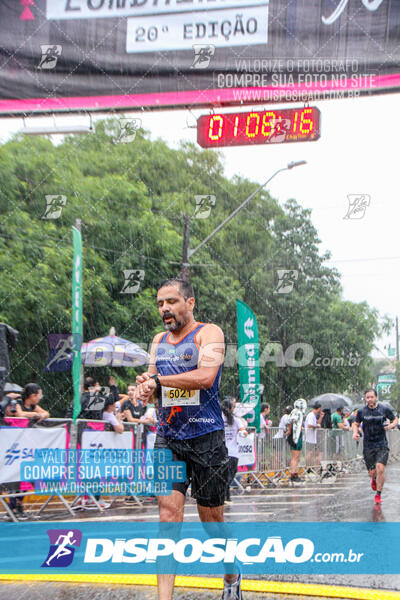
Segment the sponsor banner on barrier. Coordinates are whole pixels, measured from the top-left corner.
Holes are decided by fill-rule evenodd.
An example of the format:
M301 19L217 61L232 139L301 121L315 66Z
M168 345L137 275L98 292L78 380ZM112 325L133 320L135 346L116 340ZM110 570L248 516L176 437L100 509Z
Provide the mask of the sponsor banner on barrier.
M11 555L8 542L0 545L0 572L9 574L18 573L45 573L49 568L55 573L149 574L175 572L179 574L206 574L212 572L217 575L239 569L244 574L283 573L290 574L367 573L397 574L400 570L397 555L392 549L398 546L400 538L400 523L208 523L204 526L199 523L109 523L92 523L62 522L58 524L39 523L0 524L0 537L5 542L12 540L13 550Z
M238 467L251 465L252 467L256 461L255 444L254 433L250 433L247 437L243 437L238 434L237 441L238 439L238 452L239 456Z
M118 449L124 449L128 450L133 448L133 432L131 431L116 435L114 432L110 432L94 430L85 430L82 434L81 448L99 449L103 448Z
M1 429L0 442L0 483L20 481L20 468L23 461L33 460L38 449L57 449L66 447L67 439L67 432L65 427L48 429L42 428L38 429L16 428L10 428L6 427Z

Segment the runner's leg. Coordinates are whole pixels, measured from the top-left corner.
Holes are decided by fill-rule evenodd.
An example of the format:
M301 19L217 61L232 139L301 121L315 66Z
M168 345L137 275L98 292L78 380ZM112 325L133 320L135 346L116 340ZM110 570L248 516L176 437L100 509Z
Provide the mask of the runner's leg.
M376 483L377 491L381 493L385 480L385 465L381 463L377 462L376 465Z
M197 504L198 513L201 521L204 522L224 522L224 506L211 507L207 507ZM238 574L225 574L224 579L227 583L234 583L238 578Z
M177 490L173 490L171 494L167 496L159 496L158 501L160 518L160 522L182 522L184 513L185 495ZM175 578L175 574L157 574L158 600L172 600L173 596Z

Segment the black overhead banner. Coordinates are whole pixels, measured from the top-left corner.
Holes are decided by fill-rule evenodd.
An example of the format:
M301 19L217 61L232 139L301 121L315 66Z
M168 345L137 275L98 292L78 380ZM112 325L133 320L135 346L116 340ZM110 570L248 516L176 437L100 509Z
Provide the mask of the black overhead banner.
M310 99L335 98L400 89L400 0L0 0L1 49L0 84L0 114L14 114L52 111L123 109L140 107L207 106L262 102L302 101Z

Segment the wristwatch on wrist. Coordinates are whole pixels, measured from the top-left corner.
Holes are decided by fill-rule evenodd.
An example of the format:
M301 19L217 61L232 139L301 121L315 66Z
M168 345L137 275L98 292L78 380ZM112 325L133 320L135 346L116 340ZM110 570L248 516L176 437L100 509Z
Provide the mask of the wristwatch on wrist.
M150 378L154 379L157 385L157 386L161 386L161 384L159 380L158 373L155 374L150 377Z

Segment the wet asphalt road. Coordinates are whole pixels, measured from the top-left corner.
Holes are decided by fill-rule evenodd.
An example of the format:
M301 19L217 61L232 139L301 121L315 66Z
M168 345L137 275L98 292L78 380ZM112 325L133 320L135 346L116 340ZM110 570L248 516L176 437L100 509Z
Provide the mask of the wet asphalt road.
M0 587L0 600L7 600L122 600L156 600L156 593L155 588L144 586L120 586L57 583L45 584L37 583L33 585L27 584L7 584ZM219 600L221 596L221 591L212 591L193 589L189 590L175 590L174 600ZM265 594L258 594L245 592L243 600L323 600L323 598L314 598L310 596Z
M400 463L395 463L387 467L387 480L382 496L383 508L376 508L373 501L374 495L369 486L370 481L365 469L336 478L329 478L322 483L308 481L293 487L285 486L260 490L254 489L244 494L233 497L233 504L225 508L226 521L264 521L268 522L303 521L351 521L358 522L373 521L400 522L400 508L398 500L400 494ZM41 600L49 598L54 600L156 600L156 589L143 586L123 586L76 584L11 584L0 585L0 600ZM400 575L262 575L262 579L267 580L301 582L400 590ZM158 521L157 505L153 502L145 502L142 507L126 507L119 498L111 508L100 514L96 511L80 511L76 513L78 521ZM177 590L174 597L178 600L217 600L220 596L220 591ZM185 521L194 521L198 519L195 503L190 499L186 504ZM65 513L52 508L46 515L46 520L71 520ZM246 592L244 600L255 600L260 598L281 599L290 597ZM301 596L291 597L299 600Z

